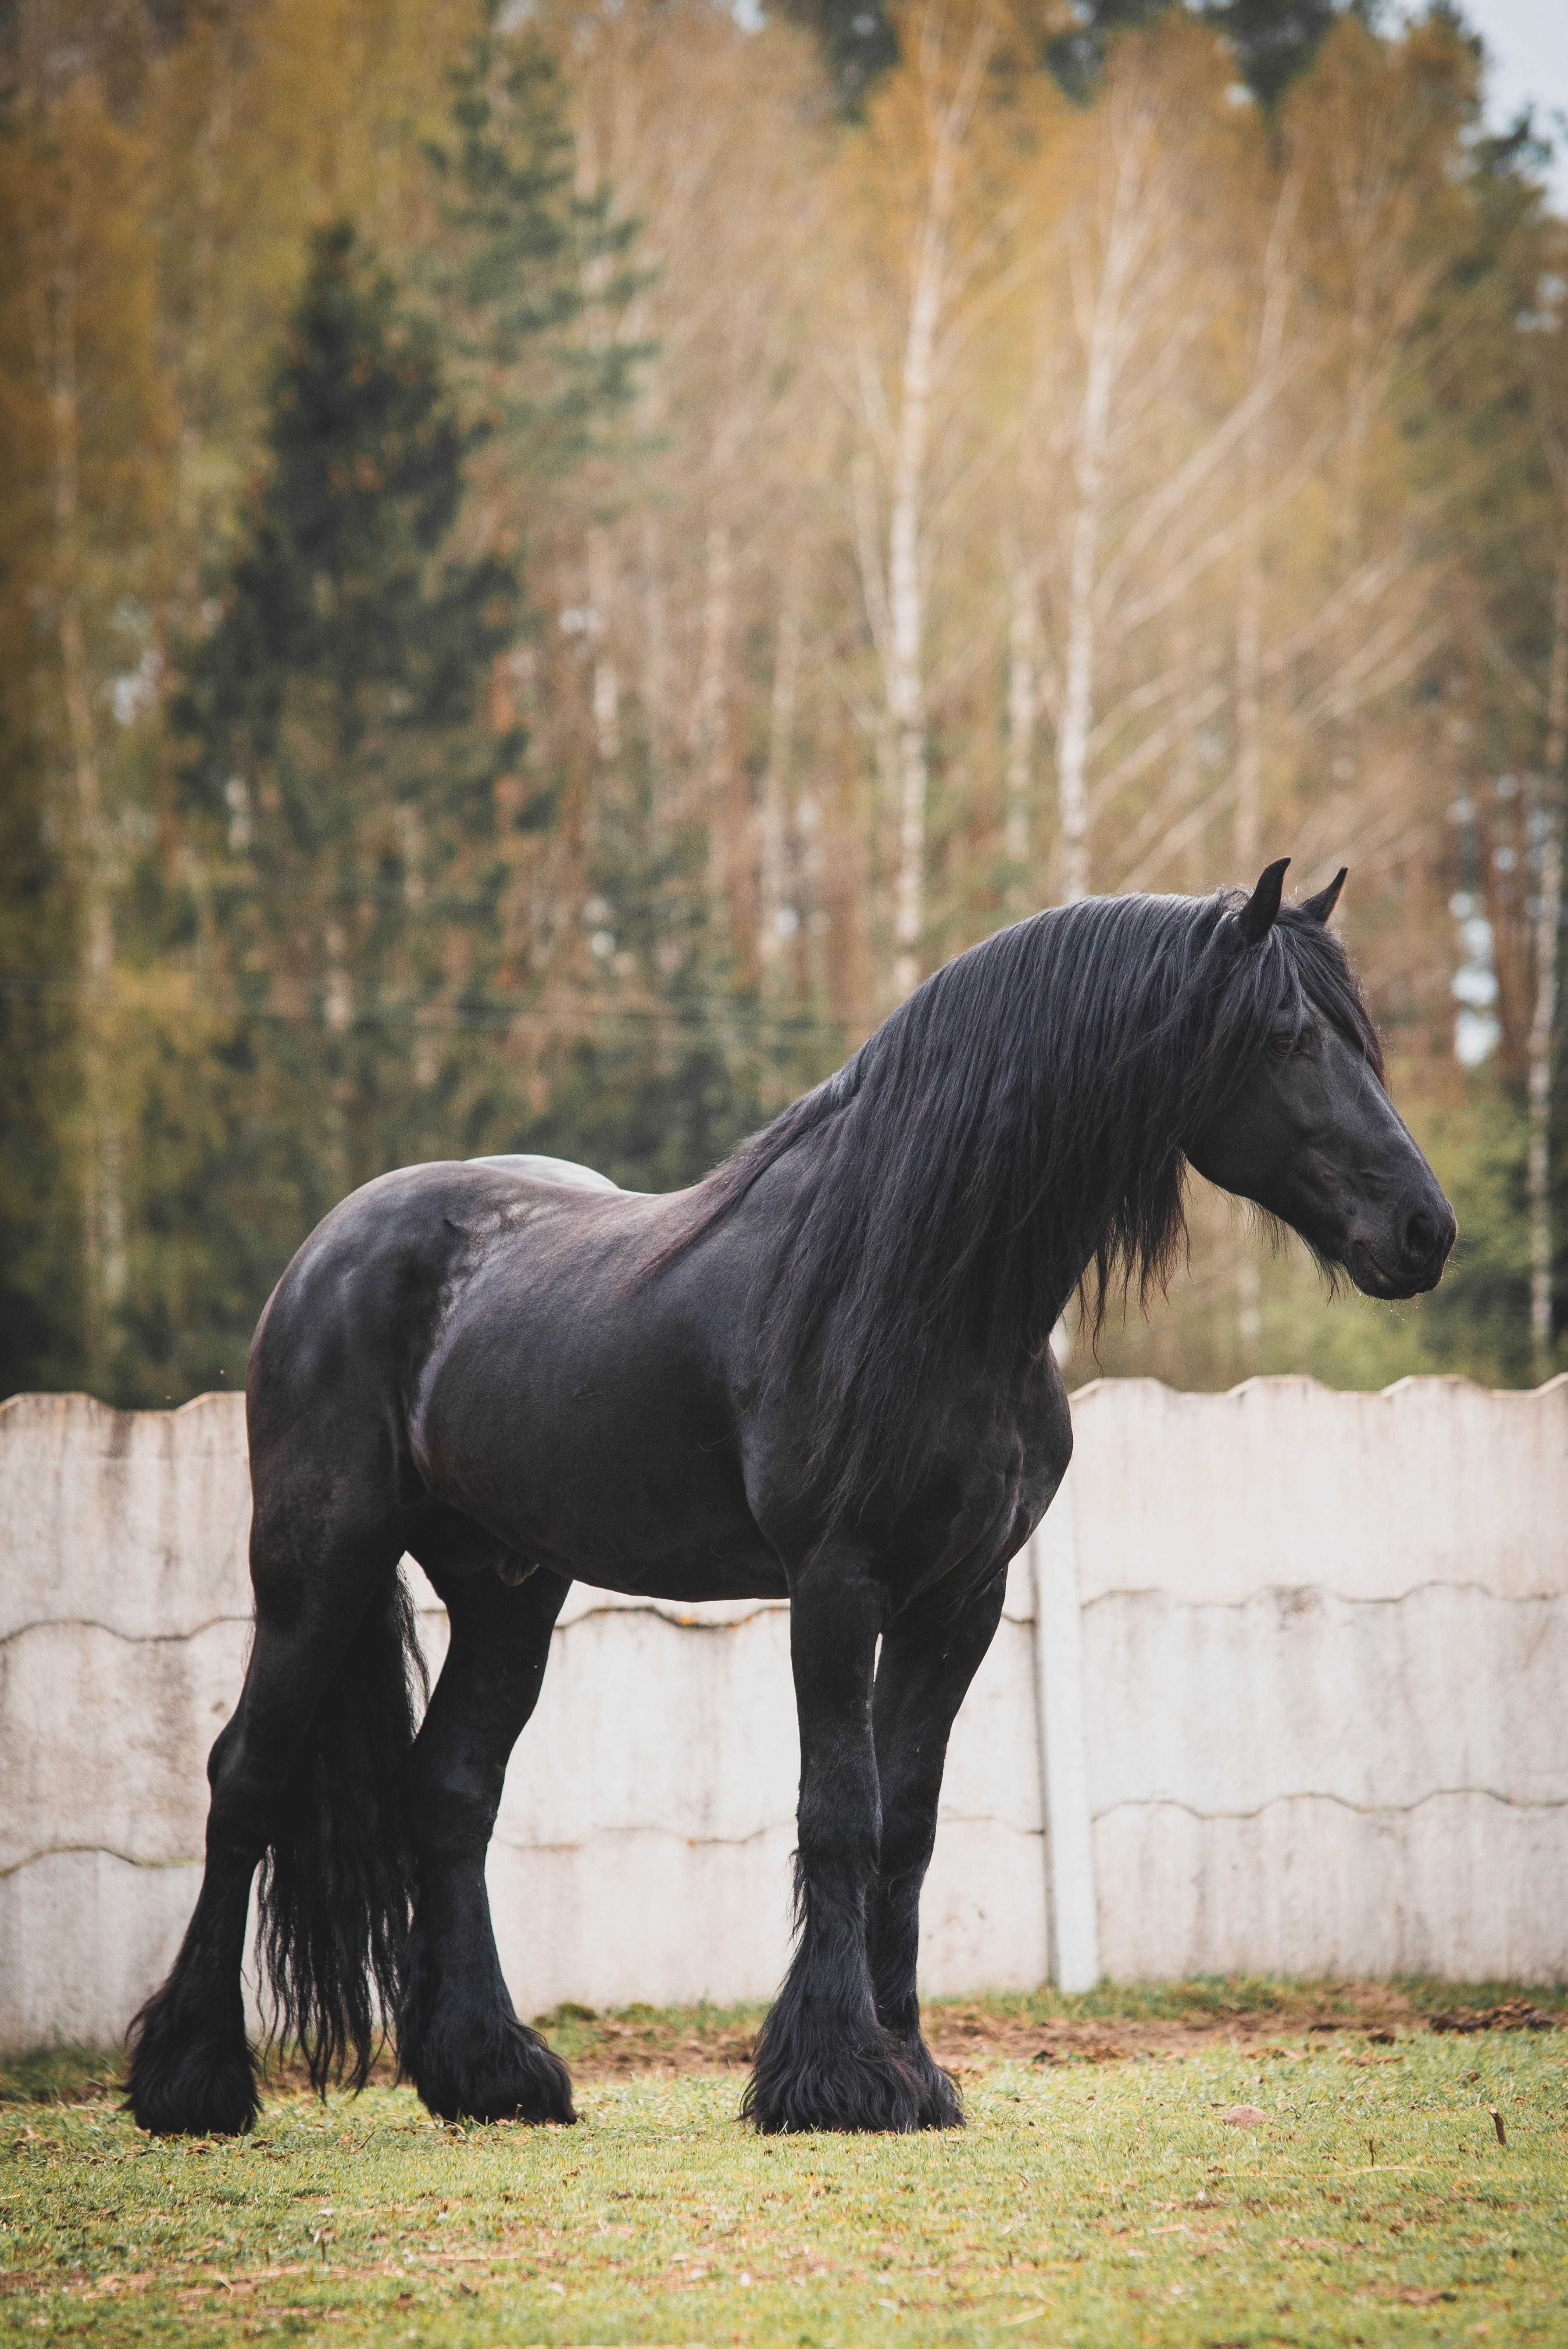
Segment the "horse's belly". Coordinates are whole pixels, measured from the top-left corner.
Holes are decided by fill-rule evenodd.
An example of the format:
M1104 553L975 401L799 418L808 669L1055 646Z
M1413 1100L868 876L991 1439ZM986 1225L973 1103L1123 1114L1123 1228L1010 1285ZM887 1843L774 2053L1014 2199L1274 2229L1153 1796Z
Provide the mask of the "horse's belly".
M542 1280L516 1316L488 1311L470 1333L454 1332L420 1398L416 1444L429 1490L496 1537L517 1557L604 1588L682 1601L785 1595L783 1570L750 1512L725 1398L673 1329L637 1328L634 1315L593 1309L600 1300L553 1294Z
M785 1573L771 1552L744 1552L739 1544L735 1552L724 1561L667 1557L639 1569L620 1574L563 1567L556 1568L592 1587L689 1606L706 1601L788 1598L789 1594Z
M524 1458L516 1483L502 1491L491 1481L485 1497L485 1523L517 1557L598 1588L684 1603L788 1595L783 1569L748 1512L733 1509L700 1472L688 1480L650 1479L628 1464L619 1475L610 1463L595 1463L591 1468L562 1460L552 1469Z

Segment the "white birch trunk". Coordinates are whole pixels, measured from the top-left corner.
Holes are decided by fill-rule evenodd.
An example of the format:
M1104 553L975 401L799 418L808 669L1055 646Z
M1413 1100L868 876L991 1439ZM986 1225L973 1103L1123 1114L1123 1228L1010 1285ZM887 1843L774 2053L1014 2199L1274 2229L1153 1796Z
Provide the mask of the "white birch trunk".
M958 167L997 31L986 7L977 14L960 67L946 96L936 96L944 23L940 6L926 7L913 44L926 88L930 163L913 247L908 309L899 362L895 416L887 429L880 383L866 414L872 439L887 447L890 480L885 573L879 550L865 583L882 662L890 741L886 750L898 821L893 872L893 992L901 999L920 982L926 917L925 871L929 778L924 588L927 475L938 337L954 297L953 230Z
M1143 199L1142 150L1147 134L1136 129L1122 144L1111 212L1086 338L1085 383L1073 450L1075 503L1069 549L1065 643L1057 763L1061 897L1068 904L1088 895L1088 745L1093 720L1096 649L1096 589L1112 398L1124 344L1124 307L1130 272L1143 233L1139 215Z
M601 525L591 525L587 533L587 580L592 672L591 702L596 755L601 767L614 766L620 755L620 683L611 642L611 624L614 587L613 561L607 531Z
M83 1093L88 1135L83 1184L84 1352L88 1383L100 1388L108 1367L110 1315L124 1297L127 1280L123 1147L111 1094L112 1027L116 949L109 848L105 824L80 595L78 453L81 427L77 380L77 285L74 255L69 248L77 192L74 189L56 251L45 274L40 254L29 276L29 305L35 360L50 417L56 628L71 797L63 832L73 843L78 903L77 956L80 994L79 1032Z
M1263 646L1264 580L1264 543L1266 410L1261 409L1246 429L1242 458L1245 527L1236 619L1234 879L1249 887L1260 864L1263 762ZM1257 388L1278 366L1288 297L1286 250L1299 191L1299 181L1293 174L1281 192L1264 256L1263 305L1254 359L1253 388ZM1262 1297L1257 1237L1243 1229L1237 1271L1237 1333L1243 1366L1254 1367L1262 1334Z
M324 971L323 1018L329 1035L345 1038L352 1027L354 1016L353 986L347 961L348 943L343 926L334 919L324 924L322 945ZM340 1055L324 1103L326 1142L337 1193L344 1196L351 1185L349 1138L351 1123L352 1085L346 1053Z
M1262 733L1263 568L1261 523L1254 504L1257 470L1250 456L1246 470L1249 498L1254 500L1243 551L1236 624L1234 879L1243 885L1257 865L1260 842L1263 754Z
M1247 428L1242 455L1245 526L1236 620L1234 879L1250 886L1259 862L1263 762L1263 613L1264 587L1264 539L1266 409L1260 407ZM1278 367L1289 293L1287 246L1301 187L1294 173L1282 190L1264 255L1262 312L1254 357L1253 388L1257 389Z
M662 534L655 519L647 515L643 522L641 536L643 626L642 667L642 700L647 746L655 839L672 812L668 806L668 616Z
M1563 898L1563 783L1568 748L1568 531L1566 527L1560 546L1553 589L1544 773L1538 801L1541 858L1534 946L1535 994L1528 1045L1529 1133L1527 1168L1532 1280L1531 1314L1532 1352L1539 1376L1550 1373L1553 1346L1553 1239L1551 1180L1552 1074Z
M1007 895L1014 910L1021 912L1030 892L1029 864L1032 830L1035 734L1037 721L1037 624L1033 587L1026 567L1015 552L1009 564L1010 608L1007 689L1008 733L1003 850L1009 868Z
M761 797L758 885L759 954L765 987L779 985L789 941L784 925L789 786L798 693L801 637L801 583L798 563L788 573L778 623L769 723L769 749Z
M1093 591L1101 469L1088 445L1076 470L1078 501L1075 514L1068 586L1067 643L1061 720L1057 739L1057 789L1061 899L1069 904L1088 895L1089 884L1087 801L1087 744L1092 716L1095 641Z
M709 885L720 911L728 912L728 894L734 876L731 870L728 798L729 767L726 683L732 595L732 546L729 528L717 518L709 523L706 540L704 613L694 740L701 772L709 839Z
M931 388L931 364L944 277L944 218L927 218L903 351L899 421L889 526L888 585L890 647L889 709L893 730L898 815L894 919L894 988L899 998L910 993L921 978L921 946L925 926L924 867L928 784L922 565L922 508ZM934 212L941 190L934 190Z

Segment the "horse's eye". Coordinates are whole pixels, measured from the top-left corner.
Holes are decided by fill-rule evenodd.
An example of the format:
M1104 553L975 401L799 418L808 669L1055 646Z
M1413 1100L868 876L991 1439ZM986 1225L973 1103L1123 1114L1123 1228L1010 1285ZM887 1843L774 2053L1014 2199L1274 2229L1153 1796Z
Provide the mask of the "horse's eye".
M1268 1049L1272 1055L1282 1060L1288 1057L1293 1050L1295 1040L1294 1032L1282 1032L1274 1035L1269 1039Z

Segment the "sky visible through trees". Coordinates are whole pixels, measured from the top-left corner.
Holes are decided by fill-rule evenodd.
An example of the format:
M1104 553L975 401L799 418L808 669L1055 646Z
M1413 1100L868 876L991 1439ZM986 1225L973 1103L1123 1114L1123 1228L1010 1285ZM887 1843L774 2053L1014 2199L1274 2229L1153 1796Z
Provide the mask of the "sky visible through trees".
M347 1187L411 1159L528 1148L583 1158L639 1188L684 1183L841 1058L924 972L1008 918L1089 891L1211 888L1289 852L1298 891L1350 864L1342 926L1390 1047L1395 1091L1460 1206L1462 1247L1440 1292L1412 1309L1327 1301L1310 1265L1200 1191L1190 1271L1151 1319L1109 1317L1099 1365L1207 1385L1286 1367L1359 1384L1439 1368L1514 1383L1568 1365L1568 1116L1559 972L1568 698L1568 245L1530 128L1485 129L1478 43L1446 7L1409 21L1320 0L1013 5L1013 0L798 1L780 14L682 0L480 8L472 0L29 0L4 26L0 290L0 1390L71 1385L139 1405L241 1382L253 1321L292 1249Z

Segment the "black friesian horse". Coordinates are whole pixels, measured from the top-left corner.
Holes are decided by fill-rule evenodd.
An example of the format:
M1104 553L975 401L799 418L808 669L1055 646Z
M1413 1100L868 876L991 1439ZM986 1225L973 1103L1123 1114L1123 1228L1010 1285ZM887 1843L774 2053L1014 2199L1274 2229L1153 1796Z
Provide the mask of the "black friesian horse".
M538 1698L554 1622L572 1580L684 1600L788 1595L800 1740L797 1949L760 2040L747 2108L762 2130L905 2129L958 2123L956 2094L922 2041L916 2001L918 1914L952 1721L999 1621L1007 1564L1042 1516L1069 1461L1069 1413L1047 1338L1078 1286L1161 1282L1181 1242L1186 1165L1291 1226L1366 1292L1403 1299L1436 1284L1456 1233L1453 1214L1384 1089L1379 1047L1328 919L1344 877L1302 905L1281 909L1282 861L1251 895L1093 900L1035 916L955 958L903 1002L844 1067L686 1193L631 1195L581 1170L507 1160L424 1164L377 1179L335 1207L296 1255L260 1320L248 1375L255 1636L238 1709L212 1748L205 1881L174 1969L137 2023L129 2092L137 2120L153 2131L242 2131L258 2110L240 1989L249 1889L260 1863L263 1952L284 2031L304 2043L315 2081L364 2079L381 2013L395 2017L400 2069L438 2115L571 2121L569 2074L511 2007L492 1937L483 1868L509 1755ZM451 1648L420 1726L410 1683L418 1654L398 1561L416 1557L450 1614Z

